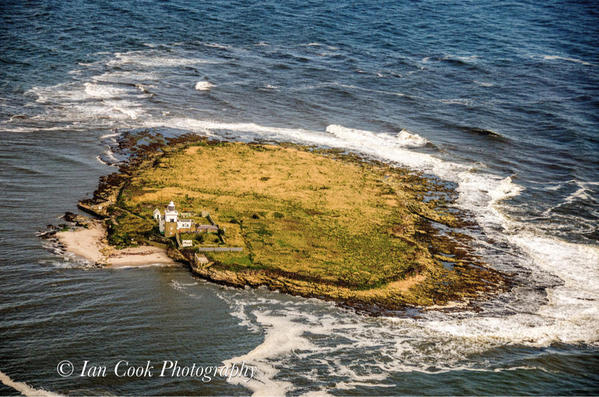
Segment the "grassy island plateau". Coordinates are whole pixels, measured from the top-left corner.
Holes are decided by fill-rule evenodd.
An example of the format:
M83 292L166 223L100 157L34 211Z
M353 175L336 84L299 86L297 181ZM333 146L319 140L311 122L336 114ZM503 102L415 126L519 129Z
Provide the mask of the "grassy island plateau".
M370 313L390 312L414 306L436 307L466 304L491 292L503 289L509 284L506 276L487 267L468 247L468 237L459 231L464 225L464 217L451 205L452 189L441 181L420 175L409 170L333 149L309 147L286 143L250 143L215 141L191 135L171 139L145 132L127 135L121 139L121 149L130 153L118 172L102 178L93 198L81 201L78 207L95 216L96 220L70 215L73 221L84 228L56 233L66 248L100 264L121 265L181 262L187 264L195 275L211 281L237 287L265 287L287 293L330 300ZM218 231L214 233L183 232L169 238L160 229L155 217L156 209L163 209L172 200L188 218L209 219ZM95 233L97 256L89 255L89 249L75 250L73 233Z

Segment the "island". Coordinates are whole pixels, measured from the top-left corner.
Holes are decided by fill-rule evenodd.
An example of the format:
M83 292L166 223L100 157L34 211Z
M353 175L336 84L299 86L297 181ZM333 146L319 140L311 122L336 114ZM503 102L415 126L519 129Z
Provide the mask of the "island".
M237 287L264 287L286 293L329 300L372 314L391 313L411 307L446 307L469 304L508 287L509 277L488 266L474 254L463 228L473 226L467 216L451 205L456 195L451 184L434 177L337 149L304 146L290 143L217 141L193 135L168 138L149 131L122 135L117 149L128 156L117 172L101 178L93 197L81 201L77 206L94 218L68 213L69 224L54 234L66 249L99 264L116 266L157 263L168 264L183 263L197 276L214 282Z

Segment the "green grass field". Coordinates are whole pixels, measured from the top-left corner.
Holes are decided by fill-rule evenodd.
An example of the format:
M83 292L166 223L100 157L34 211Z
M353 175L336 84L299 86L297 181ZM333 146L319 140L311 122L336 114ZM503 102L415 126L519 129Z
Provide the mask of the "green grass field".
M319 296L393 299L403 303L430 304L439 300L430 297L431 292L441 296L467 278L467 268L446 269L431 250L437 238L428 226L431 219L449 225L456 222L454 217L435 208L435 202L424 203L422 197L433 188L430 181L406 170L332 151L317 150L293 145L267 145L194 141L163 146L164 153L139 164L121 190L116 203L110 208L109 239L113 245L126 246L161 239L151 213L156 208L162 209L173 199L179 211L198 213L206 210L224 230L225 246L244 246L243 252L206 252L206 256L214 263L211 271L220 271L224 281L233 274L244 274L247 284L260 285L278 277L292 282L284 287L288 292L310 295L312 290L318 290ZM213 233L200 236L183 236L195 239L201 245L222 245ZM235 280L236 286L244 281Z

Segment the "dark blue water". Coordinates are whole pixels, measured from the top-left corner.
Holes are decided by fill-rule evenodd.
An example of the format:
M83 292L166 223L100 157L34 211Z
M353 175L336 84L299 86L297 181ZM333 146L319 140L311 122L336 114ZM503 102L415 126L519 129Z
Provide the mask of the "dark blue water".
M60 393L175 394L302 393L316 390L333 394L596 394L599 390L597 343L599 339L599 48L599 12L593 2L461 2L450 6L427 1L406 4L341 2L186 3L177 1L117 2L4 2L0 6L0 242L0 371L14 380ZM185 270L145 269L114 271L90 270L76 260L47 252L34 233L95 189L98 176L112 172L109 134L143 128L237 139L257 138L341 147L442 177L457 184L458 202L482 227L472 246L496 268L515 273L522 285L482 306L482 312L428 313L419 318L367 319L324 304L262 291L232 291L194 280ZM259 381L246 387L221 380L205 384L196 380L106 380L57 377L55 366L62 359L111 362L119 356L136 362L171 358L215 365L239 356L261 368Z

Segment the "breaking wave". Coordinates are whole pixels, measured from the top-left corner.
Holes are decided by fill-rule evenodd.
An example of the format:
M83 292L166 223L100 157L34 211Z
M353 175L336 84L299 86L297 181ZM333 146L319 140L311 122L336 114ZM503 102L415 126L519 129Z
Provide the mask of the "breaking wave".
M41 389L36 389L23 382L19 382L12 380L9 376L4 373L0 371L0 381L5 385L10 388L11 388L25 396L32 397L60 397L61 395Z
M370 131L347 128L339 125L329 125L326 129L327 132L345 140L352 141L358 140L363 141L374 140L379 141L383 140L391 145L401 147L419 147L424 146L430 142L417 134L411 133L405 130L401 130L399 134L395 136L388 133L375 133Z
M545 55L542 59L549 60L559 60L577 63L588 66L594 66L592 63L582 60L574 58L569 57L565 57L553 55Z
M160 54L156 55L152 55L142 51L133 51L126 53L115 53L115 57L107 63L110 66L117 66L130 65L132 64L143 67L150 67L161 68L168 67L187 66L205 64L211 64L218 63L218 61L209 59L198 58L182 56L181 57L171 56L167 56Z
M199 91L206 91L210 90L213 86L214 85L207 81L198 81L195 85L195 89Z

